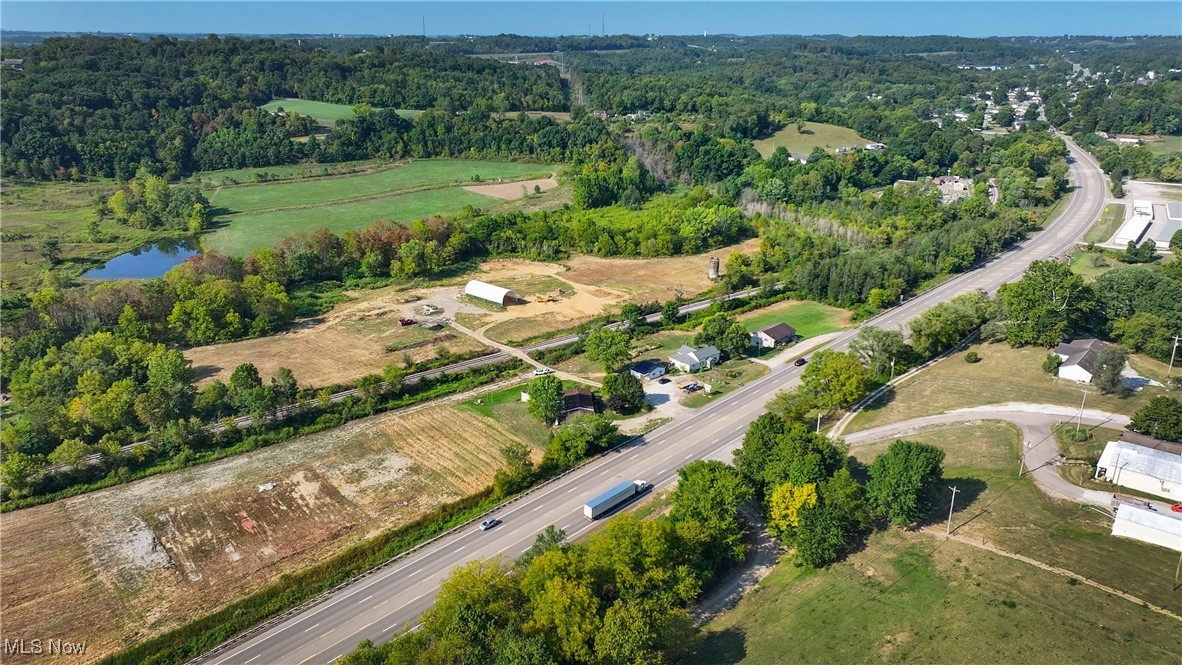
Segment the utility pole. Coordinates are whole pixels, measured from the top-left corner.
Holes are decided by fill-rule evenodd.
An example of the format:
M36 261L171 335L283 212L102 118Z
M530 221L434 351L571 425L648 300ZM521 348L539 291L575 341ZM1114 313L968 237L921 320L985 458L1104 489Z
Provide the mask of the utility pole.
M422 25L423 37L426 38L425 17L423 14L422 19Z
M821 424L822 414L823 413L819 412L817 418L816 433L819 434Z
M1172 374L1172 370L1174 363L1176 351L1180 340L1182 336L1176 335L1173 338L1174 343L1172 349L1170 361L1167 372L1167 388L1169 388L1170 379Z
M1176 569L1173 589L1176 591L1180 588L1179 579L1179 573L1182 572L1182 553L1180 553L1179 561L1176 567Z
M896 361L894 357L891 360L891 368L890 381L887 383L893 382L894 377L895 373L895 365Z
M951 520L953 512L955 501L955 497L959 490L956 486L952 486L949 488L952 492L952 497L949 510L948 521L946 531L946 535L950 535L951 527Z
M1079 415L1077 423L1077 434L1082 428L1082 417L1084 409L1084 405L1086 404L1086 397L1088 393L1086 389L1080 389L1083 394L1083 398L1081 401L1081 406Z

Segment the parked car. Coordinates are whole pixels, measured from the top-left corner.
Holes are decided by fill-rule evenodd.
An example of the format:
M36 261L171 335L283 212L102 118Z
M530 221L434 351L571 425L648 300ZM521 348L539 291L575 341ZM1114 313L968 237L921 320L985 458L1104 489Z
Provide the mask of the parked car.
M803 357L799 358L798 358L794 361L793 365L798 367L801 366L805 365L807 363L807 359Z
M539 367L534 370L533 373L536 376L540 376L549 374L553 373L553 369L546 367Z
M1175 512L1182 513L1182 503L1178 503L1180 504L1175 504L1171 505L1171 511Z
M494 517L489 517L481 522L479 527L481 531L486 531L500 524L501 522L500 520Z
M411 318L399 318L399 325L404 326L413 325L417 323L417 321Z
M667 378L668 377L663 377L658 380L659 384L663 385L667 384L671 382L671 379Z

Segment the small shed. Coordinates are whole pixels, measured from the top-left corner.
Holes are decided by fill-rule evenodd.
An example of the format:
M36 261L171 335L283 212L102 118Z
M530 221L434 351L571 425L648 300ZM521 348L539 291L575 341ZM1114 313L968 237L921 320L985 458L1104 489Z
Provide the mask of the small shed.
M502 306L519 303L520 299L516 293L509 289L477 280L471 280L465 285L464 295L493 303Z
M751 337L752 345L767 348L772 348L782 345L792 343L796 338L796 332L794 328L785 323L776 323L762 328L753 333Z

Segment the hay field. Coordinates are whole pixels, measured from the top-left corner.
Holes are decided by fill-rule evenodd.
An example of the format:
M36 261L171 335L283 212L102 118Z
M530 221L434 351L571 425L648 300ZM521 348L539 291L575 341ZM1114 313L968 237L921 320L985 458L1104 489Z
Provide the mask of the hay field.
M663 301L673 299L680 291L686 298L709 290L713 283L708 277L709 257L716 256L724 259L735 251L751 255L759 250L759 239L750 239L745 242L697 255L654 259L612 259L581 255L573 257L567 261L571 271L563 274L563 278L571 282L603 287L624 292L634 301L658 300Z
M763 157L767 158L781 145L791 153L807 155L815 148L820 147L831 153L835 153L837 147L863 146L872 141L859 136L853 129L824 123L806 122L803 133L797 131L795 124L791 124L767 139L754 141L754 146Z
M523 439L495 420L439 402L351 423L336 429L232 458L5 515L0 580L5 587L3 636L81 641L88 644L85 658L69 662L90 662L235 601L281 576L333 555L380 530L407 523L440 504L485 487L501 464L499 447L510 441L523 441L542 454L535 442ZM264 482L276 484L270 491L257 490Z
M321 124L331 127L338 121L350 118L354 115L353 106L293 98L283 98L270 101L260 108L272 112L277 111L279 107L283 107L285 111L292 111L313 117ZM398 114L406 118L412 118L422 113L422 111L398 109Z

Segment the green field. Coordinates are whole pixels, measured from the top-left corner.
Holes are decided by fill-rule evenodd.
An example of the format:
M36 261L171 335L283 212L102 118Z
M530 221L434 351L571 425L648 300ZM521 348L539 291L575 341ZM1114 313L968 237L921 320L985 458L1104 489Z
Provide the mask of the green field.
M1175 663L1182 654L1177 622L1144 607L1061 575L956 541L944 541L940 526L949 506L946 501L934 510L935 535L892 529L873 535L863 550L820 572L783 562L734 609L708 625L701 647L689 662L698 663L1100 663ZM1008 425L987 424L926 431L907 437L938 445L946 451L945 478L961 489L952 523L959 534L1084 576L1177 612L1182 601L1170 589L1176 552L1110 536L1107 519L1082 507L1051 502L1028 479L1014 476L1014 463L1021 440L1016 430ZM886 443L853 449L853 454L864 464L886 448Z
M273 245L291 234L326 228L338 233L365 228L379 219L408 222L438 214L452 214L465 206L486 207L500 203L501 199L466 191L461 185L475 184L474 177L485 183L549 175L553 167L539 164L495 161L461 160L419 160L407 164L349 175L215 188L207 191L219 226L202 240L206 248L233 255L242 255L259 248Z
M454 213L466 205L481 207L498 203L499 199L469 192L458 186L336 204L329 206L309 206L274 210L225 218L226 224L203 238L205 248L234 256L244 255L258 248L273 246L286 237L301 232L310 232L324 227L338 234L369 227L375 220L388 219L398 222L408 222L438 214Z
M806 122L803 133L797 131L795 124L791 124L767 139L754 141L754 146L763 157L769 157L778 146L783 146L791 153L807 155L817 146L831 153L835 153L838 147L863 146L871 141L860 136L852 129L830 124Z
M1084 240L1088 243L1102 243L1110 239L1124 220L1125 204L1109 204L1105 206L1101 217L1087 233Z
M195 173L188 182L206 190L218 187L275 180L318 177L375 170L388 167L388 163L371 160L323 164L315 163L307 163L210 171Z
M308 179L295 182L262 183L218 188L204 192L212 205L223 214L235 214L310 205L393 194L419 188L459 183L466 185L475 184L474 177L486 183L500 178L513 179L548 176L553 169L545 164L493 161L443 159L439 160L419 160L378 171L345 176Z
M754 331L766 326L782 322L791 325L802 340L833 332L849 327L850 311L814 302L792 301L773 305L739 317L739 319L749 330Z
M353 106L292 98L281 98L265 104L261 108L273 112L277 111L279 107L283 107L285 111L292 111L313 117L323 125L333 126L337 121L353 117ZM423 111L415 110L398 110L399 115L409 118L419 115Z
M852 419L846 431L852 432L959 408L1013 402L1056 404L1078 408L1082 397L1081 389L1088 388L1087 407L1115 413L1131 414L1165 389L1154 387L1147 387L1126 398L1100 394L1093 388L1065 380L1061 381L1043 372L1040 365L1049 353L1047 349L1030 347L1014 349L1003 343L971 344L964 352L976 351L982 360L972 364L965 362L963 351L945 359L901 384L897 388L874 401ZM1143 356L1132 357L1133 363Z

